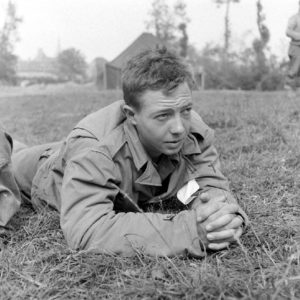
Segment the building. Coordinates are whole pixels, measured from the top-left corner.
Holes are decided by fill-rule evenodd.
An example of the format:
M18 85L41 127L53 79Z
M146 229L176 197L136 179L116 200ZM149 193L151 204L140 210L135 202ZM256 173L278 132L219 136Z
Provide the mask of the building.
M109 62L104 62L102 57L97 63L96 59L93 63L95 72L93 74L94 81L98 89L122 89L121 76L121 72L126 63L129 59L137 54L143 50L150 49L154 48L158 46L164 46L165 43L150 33L142 33L139 37L113 60ZM196 66L190 65L194 72L196 85L196 89L204 89L205 73L201 66Z
M138 38L113 60L105 64L104 68L103 85L105 89L121 89L121 71L123 67L129 59L137 54L143 50L154 48L161 45L164 45L164 43L156 37L150 33L142 33Z
M55 64L55 59L46 56L43 50L39 49L39 50L35 58L31 60L19 60L17 66L17 78L18 82L22 85L27 85L43 83L55 83L59 81L59 76Z

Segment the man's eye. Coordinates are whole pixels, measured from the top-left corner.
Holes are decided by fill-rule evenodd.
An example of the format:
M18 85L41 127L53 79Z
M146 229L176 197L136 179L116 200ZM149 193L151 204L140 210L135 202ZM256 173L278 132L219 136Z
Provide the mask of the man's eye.
M182 112L183 115L189 115L192 109L191 107L184 109Z
M162 115L158 115L157 118L158 120L162 121L168 118L169 115L167 114L160 114Z

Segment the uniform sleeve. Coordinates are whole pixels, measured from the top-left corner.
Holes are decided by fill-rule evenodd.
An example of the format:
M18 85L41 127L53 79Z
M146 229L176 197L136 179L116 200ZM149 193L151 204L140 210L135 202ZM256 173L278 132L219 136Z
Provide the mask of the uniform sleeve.
M226 197L228 203L239 204L235 198L232 194L229 187L229 183L226 177L222 174L220 161L219 156L216 149L214 145L214 131L207 126L199 117L194 115L194 122L197 121L198 125L200 124L199 128L198 133L201 133L201 138L196 135L195 137L197 140L201 153L193 156L193 165L196 173L195 178L199 186L199 193L201 193L209 190L212 191L214 190L222 192ZM242 216L244 220L246 226L249 222L248 217L240 206L238 213ZM201 200L197 199L192 203L191 208L196 208L198 204L196 202Z
M6 226L9 221L19 208L21 203L19 190L16 183L12 170L11 161L12 141L10 137L2 132L0 128L0 226Z
M221 171L221 166L218 153L213 143L214 141L214 131L208 127L207 127L204 134L200 136L194 135L195 143L198 143L200 149L200 153L192 155L190 159L192 166L193 178L196 179L201 191L204 191L211 188L218 188L229 192L229 185L227 180Z
M196 224L195 210L183 211L176 215L166 215L157 213L127 212L115 213L114 208L115 198L120 196L119 184L121 179L117 167L110 158L101 152L95 151L89 151L80 154L72 159L66 166L62 187L61 226L69 246L75 249L95 249L101 252L119 254L129 256L139 251L152 255L165 256L186 255L199 258L205 254L201 249Z
M297 26L296 17L294 16L289 19L286 31L286 35L292 39L298 41L300 41L300 32L295 30L295 29Z
M202 119L199 114L192 110L191 127L187 142L189 149L195 149L193 150L185 150L187 160L187 164L189 177L188 180L195 179L199 185L201 191L211 188L211 187L218 188L225 190L229 190L229 185L223 173L222 175L219 157L216 149L214 145L214 132Z

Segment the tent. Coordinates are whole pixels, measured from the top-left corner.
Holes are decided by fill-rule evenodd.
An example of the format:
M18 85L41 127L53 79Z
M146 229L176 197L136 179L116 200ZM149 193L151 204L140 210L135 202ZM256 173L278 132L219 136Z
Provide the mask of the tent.
M109 89L121 89L121 71L123 67L129 59L137 54L143 50L154 48L161 45L165 45L162 41L150 33L142 33L139 37L120 54L114 59L112 61L105 64L104 74L103 78L104 82L104 88Z

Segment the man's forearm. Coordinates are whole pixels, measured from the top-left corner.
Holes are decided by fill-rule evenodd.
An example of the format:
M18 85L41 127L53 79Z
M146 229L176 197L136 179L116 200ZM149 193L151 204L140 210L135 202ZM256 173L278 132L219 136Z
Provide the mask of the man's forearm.
M294 40L299 41L300 41L300 32L294 30L288 29L287 28L286 35L290 38Z
M168 215L156 213L116 213L112 211L93 220L93 214L87 213L75 222L62 222L62 228L70 247L77 249L94 249L101 252L118 254L128 256L134 255L135 251L141 251L148 255L159 256L185 256L202 257L205 253L201 249L199 241L202 237L199 237L197 232L195 211L183 211L176 215Z

